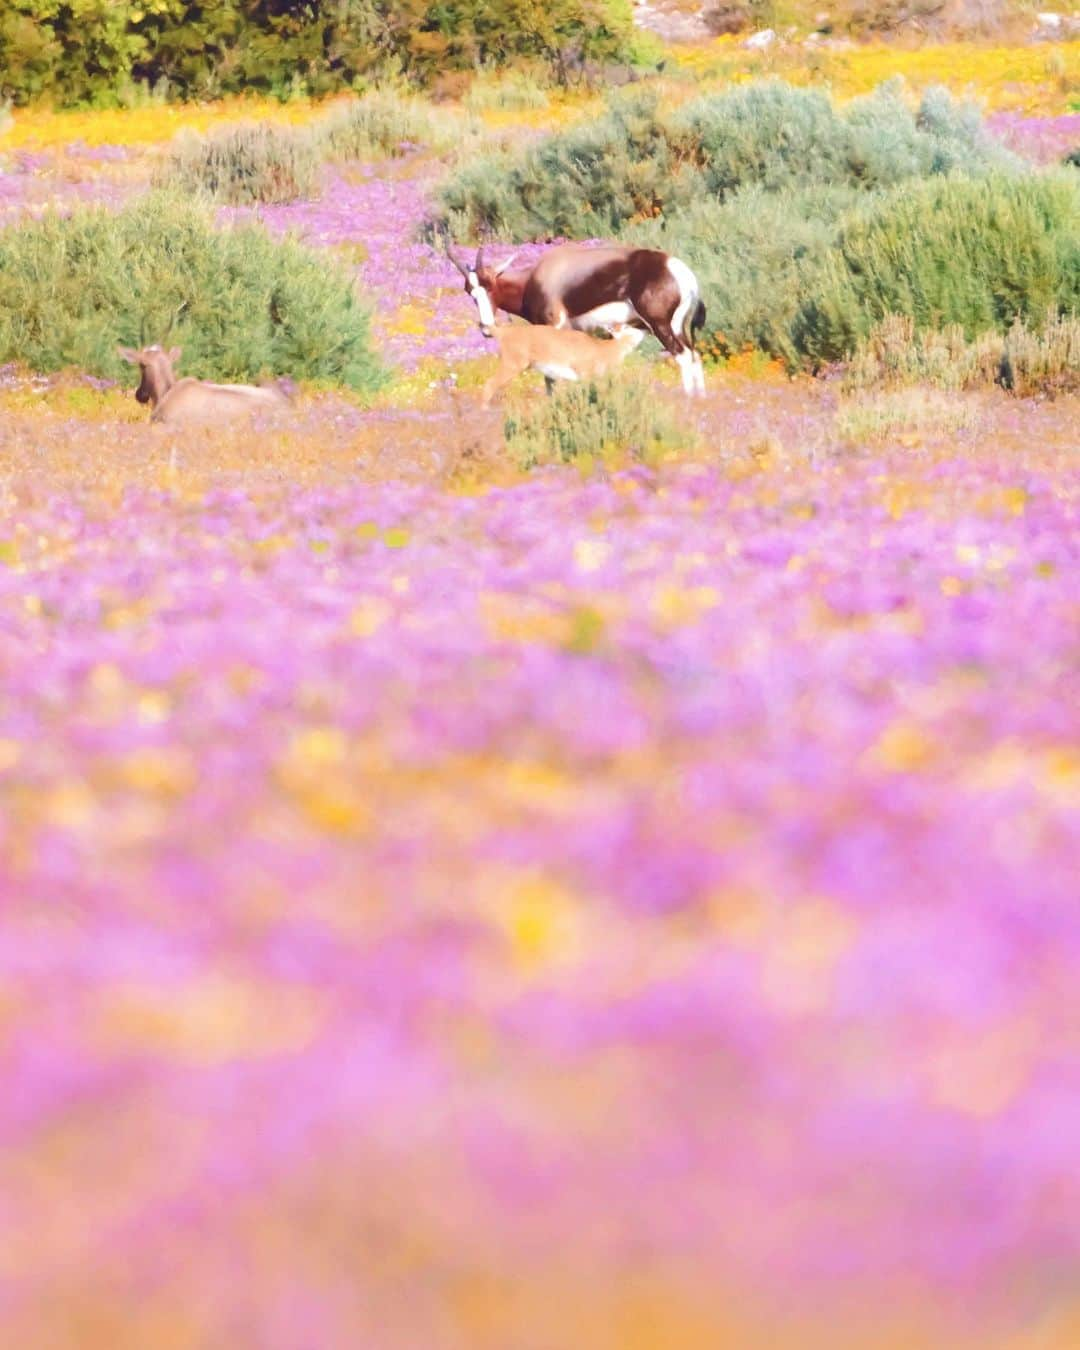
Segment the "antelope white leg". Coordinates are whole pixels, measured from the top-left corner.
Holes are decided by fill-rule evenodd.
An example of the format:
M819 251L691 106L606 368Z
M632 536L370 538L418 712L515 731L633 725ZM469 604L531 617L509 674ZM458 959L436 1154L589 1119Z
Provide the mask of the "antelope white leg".
M703 360L699 353L694 352L694 379L696 391L700 396L704 396L705 392L705 380L703 368Z
M688 397L693 397L696 391L696 375L694 361L694 354L689 348L685 348L674 356L680 370L684 392Z

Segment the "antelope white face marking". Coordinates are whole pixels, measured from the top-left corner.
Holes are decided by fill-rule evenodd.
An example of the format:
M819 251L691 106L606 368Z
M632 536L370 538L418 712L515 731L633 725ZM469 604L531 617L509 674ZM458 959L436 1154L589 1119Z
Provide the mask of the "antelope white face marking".
M477 307L481 330L486 335L490 335L489 330L495 327L495 313L489 293L480 283L475 270L470 270L467 277L469 293L473 299Z

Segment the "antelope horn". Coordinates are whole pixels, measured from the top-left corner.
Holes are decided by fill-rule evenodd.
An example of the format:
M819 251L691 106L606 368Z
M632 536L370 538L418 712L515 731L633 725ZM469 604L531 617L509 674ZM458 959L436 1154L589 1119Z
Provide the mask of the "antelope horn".
M442 249L446 256L463 276L467 278L469 270L451 250L449 237L448 233L441 236Z
M485 245L481 244L478 249L474 266L475 270L479 271L483 265L483 258Z
M184 299L170 317L163 340L167 340L170 336L177 320L187 306L188 302Z

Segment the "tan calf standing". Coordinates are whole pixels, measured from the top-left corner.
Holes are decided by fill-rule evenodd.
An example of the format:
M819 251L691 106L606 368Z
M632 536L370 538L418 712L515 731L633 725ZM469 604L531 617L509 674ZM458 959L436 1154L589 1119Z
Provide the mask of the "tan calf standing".
M289 405L286 395L276 387L209 383L191 377L177 378L173 369L182 352L177 346L166 352L157 344L138 350L120 347L118 352L124 360L140 367L141 380L134 397L141 403L150 403L152 409L151 422L169 424L217 424L233 421L256 412L280 410Z
M489 334L499 345L498 368L484 386L481 397L482 405L488 408L494 395L519 375L530 369L536 369L545 376L549 389L554 380L592 380L600 377L617 367L646 336L644 330L626 327L610 340L602 340L579 330L542 325L493 326Z

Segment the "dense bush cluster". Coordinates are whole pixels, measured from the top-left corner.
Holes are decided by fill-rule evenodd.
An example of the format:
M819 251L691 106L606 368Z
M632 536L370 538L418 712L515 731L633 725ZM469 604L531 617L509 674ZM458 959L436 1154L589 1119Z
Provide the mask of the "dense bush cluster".
M834 246L807 279L801 316L805 326L804 348L825 360L851 349L872 325L893 312L910 315L919 329L958 323L969 338L982 331L1007 329L1016 317L1039 320L1049 311L1080 307L1080 190L1066 175L992 176L924 181L884 196L868 209L851 213L841 220Z
M983 131L977 112L932 89L915 110L906 105L900 87L890 84L840 110L823 94L771 82L692 101L669 115L641 94L614 100L606 116L517 152L473 161L444 187L437 225L460 237L489 233L508 238L617 236L680 255L698 272L710 317L705 342L720 354L752 344L795 366L843 358L882 317L895 313L911 316L920 329L955 323L969 336L988 329L1005 330L1018 316L1038 322L1047 311L1080 308L1080 185L1066 170L1044 176L1025 170Z
M366 0L6 0L0 10L0 96L21 104L46 95L61 104L116 101L141 83L164 88L179 98L212 97L238 90L257 90L278 95L300 92L319 93L350 86L375 71L393 69L422 82L449 70L503 66L521 59L538 62L559 76L573 61L626 59L634 45L629 0Z
M909 315L921 330L956 324L970 337L988 329L1005 330L1018 315L1038 324L1046 313L1080 309L1080 185L1066 172L1019 175L997 171L978 177L953 176L927 179L860 196L850 189L799 188L771 194L755 188L721 202L711 201L630 232L636 239L680 254L697 272L708 304L712 340L721 352L753 343L791 365L816 365L842 358L887 314Z
M583 237L613 233L638 220L669 215L707 199L725 199L745 188L782 189L829 186L871 190L913 178L947 173L958 168L977 172L1010 160L1008 154L982 130L977 110L955 102L944 89L929 90L916 111L907 104L896 81L838 109L823 92L767 82L697 99L672 112L663 111L651 92L614 96L605 116L575 126L515 153L495 153L474 160L450 179L441 193L441 221L460 237L490 234L515 239L541 234Z
M183 345L185 374L229 380L288 374L297 378L332 381L370 392L382 382L382 372L369 343L369 312L357 297L349 274L290 239L277 240L255 223L217 229L212 211L181 197L157 192L118 212L82 207L66 217L50 216L0 232L0 362L17 360L40 372L77 366L101 376L126 376L115 347L168 339Z

